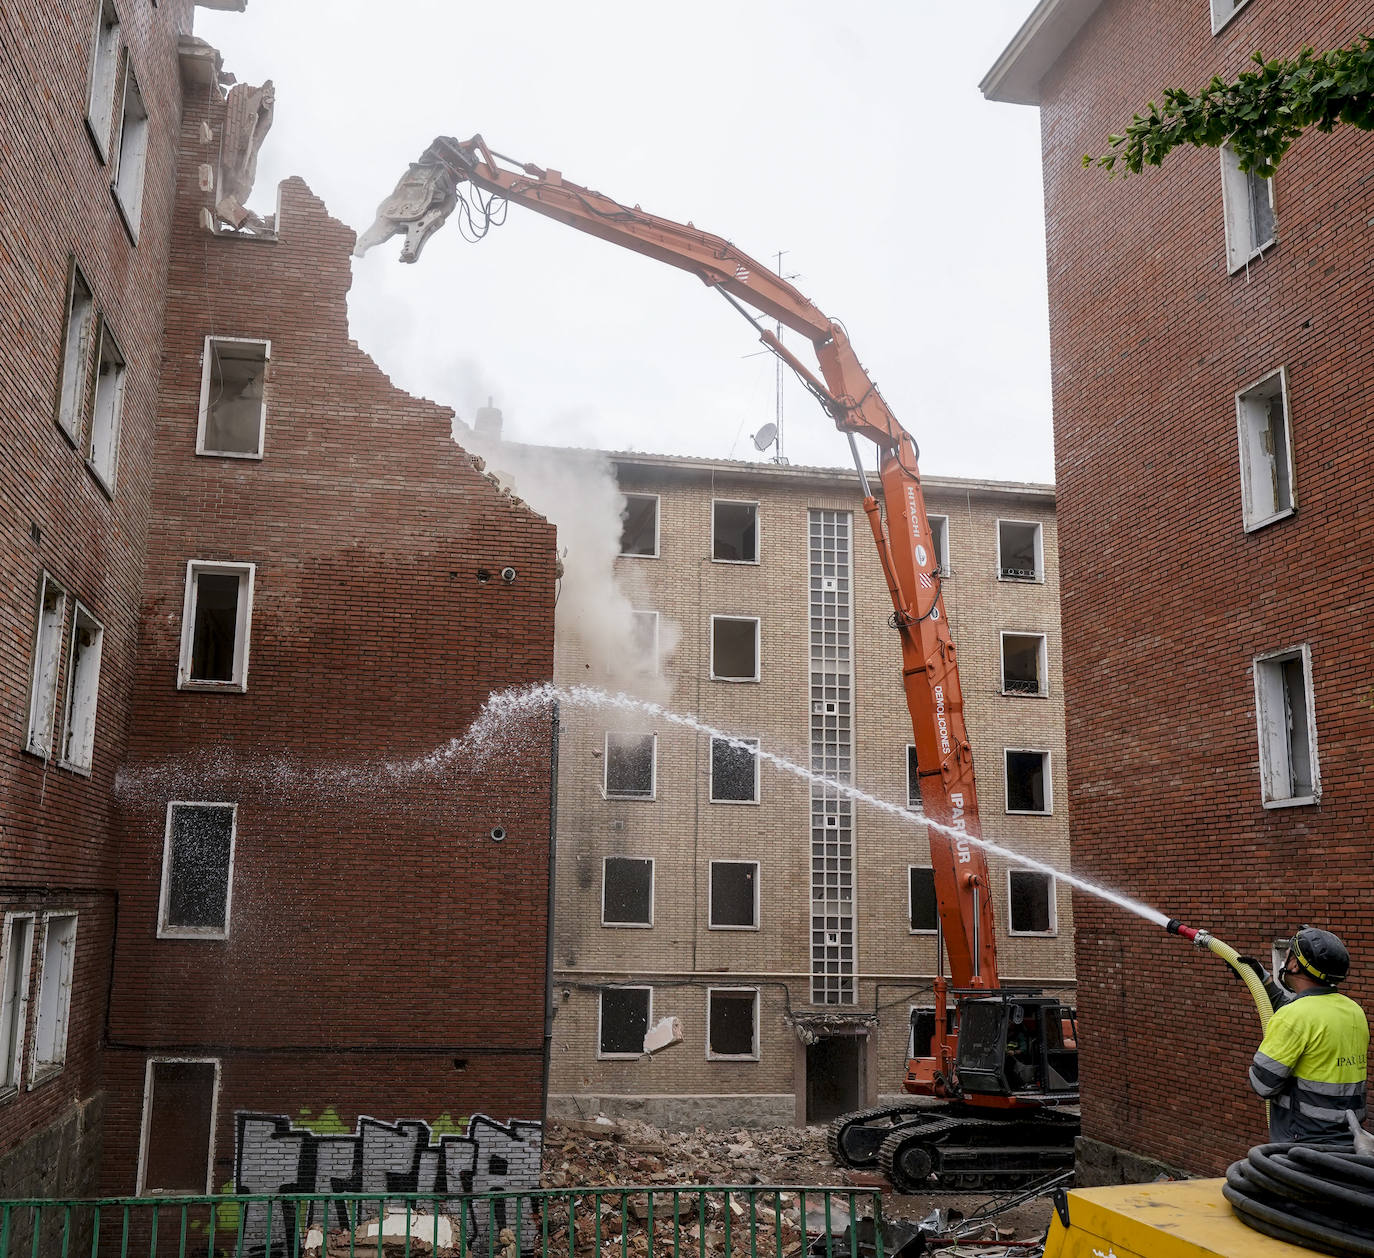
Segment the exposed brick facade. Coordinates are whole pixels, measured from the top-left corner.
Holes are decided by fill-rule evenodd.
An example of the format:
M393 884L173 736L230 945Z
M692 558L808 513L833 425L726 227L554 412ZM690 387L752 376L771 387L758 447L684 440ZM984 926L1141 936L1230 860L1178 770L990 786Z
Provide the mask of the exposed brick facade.
M1218 152L1182 150L1139 177L1112 180L1079 164L1166 84L1192 88L1241 71L1256 48L1273 57L1346 44L1370 25L1367 3L1249 3L1214 36L1204 0L1148 6L1105 0L1040 83L1071 783L1074 864L1268 961L1272 940L1307 922L1337 930L1355 956L1349 994L1368 1005L1374 997L1374 874L1369 855L1368 778L1374 766L1368 602L1371 569L1365 501L1374 470L1368 415L1374 391L1373 140L1349 128L1300 138L1273 179L1278 242L1234 275L1227 268ZM1215 1172L1264 1136L1264 1112L1244 1079L1260 1031L1248 996L1220 963L1099 902L1076 899L1086 1136L1195 1171ZM1262 805L1253 657L1304 643L1311 651L1321 803L1268 810ZM1296 513L1250 533L1243 529L1235 394L1282 365L1288 371Z

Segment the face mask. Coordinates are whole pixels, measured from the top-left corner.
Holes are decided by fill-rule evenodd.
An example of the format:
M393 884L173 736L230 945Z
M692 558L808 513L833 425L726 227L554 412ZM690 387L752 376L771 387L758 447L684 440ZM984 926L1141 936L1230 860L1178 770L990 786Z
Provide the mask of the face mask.
M1293 960L1291 952L1285 959L1283 964L1277 977L1280 985L1286 990L1291 992L1293 989L1289 981L1295 972L1289 970L1288 965L1289 961Z

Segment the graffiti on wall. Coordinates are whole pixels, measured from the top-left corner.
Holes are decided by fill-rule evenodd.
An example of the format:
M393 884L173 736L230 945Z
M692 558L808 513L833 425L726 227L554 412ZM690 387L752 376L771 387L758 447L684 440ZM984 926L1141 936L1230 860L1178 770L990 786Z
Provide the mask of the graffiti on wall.
M497 1122L481 1114L472 1115L463 1134L435 1134L429 1123L418 1120L390 1122L360 1116L353 1132L313 1131L283 1116L240 1111L236 1116L234 1188L238 1194L418 1193L443 1198L452 1193L487 1194L538 1188L543 1129L540 1121ZM291 1238L322 1224L326 1232L350 1227L360 1216L349 1219L349 1205L336 1201L332 1218L324 1219L320 1202L289 1206L272 1220L263 1205L246 1206L242 1222L244 1250L257 1255L295 1252ZM464 1225L470 1245L484 1247L514 1222L515 1203L499 1200L467 1204ZM438 1212L457 1218L466 1209L460 1200L440 1200ZM532 1238L528 1204L520 1212L522 1249ZM379 1212L375 1202L360 1217Z

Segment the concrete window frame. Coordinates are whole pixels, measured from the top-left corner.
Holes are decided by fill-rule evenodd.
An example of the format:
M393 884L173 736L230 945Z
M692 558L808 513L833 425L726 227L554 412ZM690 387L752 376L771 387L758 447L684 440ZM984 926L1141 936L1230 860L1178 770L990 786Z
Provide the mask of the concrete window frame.
M86 403L89 391L92 355L98 320L93 290L75 260L69 259L62 354L54 415L57 425L74 448L80 448L83 435Z
M1025 630L1000 630L999 634L1000 682L1000 692L1003 696L1020 697L1049 697L1047 634L1041 631ZM1038 641L1037 654L1035 689L1027 689L1021 679L1009 684L1007 673L1007 638Z
M1045 584L1045 569L1043 539L1043 522L999 517L996 521L997 553L997 576L999 581L1018 584ZM1007 528L1032 530L1033 571L1026 570L1023 566L1009 564L1003 550L1008 544L1006 533Z
M652 802L656 800L657 773L657 733L641 731L606 731L604 738L602 761L603 775L601 787L603 798L610 801ZM649 740L649 776L647 787L642 790L611 789L612 739L617 740Z
M1012 866L1006 870L1007 930L1009 936L1050 938L1058 936L1057 913L1057 879L1041 870ZM1043 930L1017 929L1014 924L1014 904L1013 881L1016 875L1045 880L1046 914L1049 928Z
M760 988L752 986L731 985L727 986L708 986L706 994L706 1033L705 1038L706 1060L714 1061L758 1062L761 1058L761 1038L760 1029L761 1009ZM712 1006L717 996L737 998L745 995L750 996L752 1005L752 1052L744 1054L721 1053L712 1049Z
M654 858L620 855L608 855L603 857L601 912L600 926L607 928L622 929L652 929L654 925L656 890L656 863ZM607 914L609 867L612 862L648 866L647 916L644 920L626 919L608 919Z
M930 527L937 568L937 574L943 578L949 578L952 574L949 537L949 518L948 514L928 513L927 518Z
M1297 513L1291 408L1286 367L1281 366L1235 394L1237 436L1241 477L1243 526L1246 533L1254 532Z
M267 405L267 378L271 363L271 341L267 338L236 337L207 335L203 346L201 383L195 451L197 455L260 461L264 458ZM218 400L211 397L216 365L220 366L221 391L223 391L224 362L249 362L261 365L255 447L249 450L226 449L209 443L207 435L210 429L210 409Z
M67 691L64 713L62 745L58 763L61 767L88 777L92 770L104 627L78 599L74 610L68 648Z
M247 692L252 613L256 567L255 563L206 560L188 560L186 570L177 688L185 690ZM231 677L225 680L193 678L192 674L199 593L199 577L235 575L238 579Z
M761 618L757 616L716 614L711 614L710 619L709 666L709 680L733 683L758 683L761 676ZM734 624L753 624L753 642L754 668L752 676L743 675L721 674L717 669L717 624L726 622Z
M653 502L653 542L651 550L624 550L624 529L617 555L627 558L660 558L661 522L661 499L658 493L623 492L622 495L626 501L626 507L621 516L623 522L628 521L632 502Z
M761 928L761 866L758 860L720 858L710 860L708 866L708 930L731 932L758 932ZM753 870L752 878L753 886L752 920L750 924L724 924L715 922L715 871L717 866L750 866Z
M17 1095L22 1083L25 1052L28 1039L27 1015L34 939L36 934L37 914L31 911L16 911L3 914L3 933L0 937L0 1103ZM16 956L16 927L21 924L24 928Z
M1253 173L1240 170L1238 155L1228 143L1220 147L1220 162L1227 271L1234 275L1277 243L1277 211L1272 177L1264 179Z
M636 658L634 662L638 666L643 665L643 674L647 676L658 676L661 670L660 653L660 614L657 610L645 609L632 609L634 642Z
M159 939L227 941L230 935L232 902L237 833L237 803L222 801L176 800L167 803L164 831L164 847L160 887L157 935ZM219 928L171 923L170 918L176 826L176 810L189 808L226 810L230 813L228 857L224 891L223 926Z
M214 1157L222 1068L221 1059L210 1057L165 1055L149 1057L146 1062L140 1124L139 1148L136 1172L135 1196L179 1195L181 1189L150 1188L146 1186L147 1160L154 1086L155 1067L160 1064L201 1064L213 1066L208 1145L206 1156L205 1196L214 1193Z
M1311 650L1307 642L1254 657L1253 668L1262 801L1266 810L1319 804L1322 797Z
M760 503L756 500L713 498L711 509L711 524L712 534L711 557L713 563L740 566L759 566L761 553L760 514ZM722 557L716 553L719 547L718 530L721 526L717 510L722 507L731 508L752 508L753 542L753 558L734 558Z
M35 627L27 723L24 750L46 761L54 751L59 676L68 596L65 587L44 570L40 582Z
M150 123L148 110L130 57L125 56L118 145L114 160L115 171L111 186L115 201L131 243L137 245L141 218L149 143Z
M601 989L598 993L597 1038L596 1060L637 1060L644 1055L643 1049L633 1052L607 1051L603 1050L605 1025L604 1020L605 991L610 990L618 992L645 992L645 1020L646 1032L654 1026L653 1007L654 988L647 984L624 984Z
M1007 815L1053 816L1052 754L1048 749L1021 747L1006 747L1003 754L1005 811ZM1014 754L1023 755L1039 755L1042 759L1042 768L1044 805L1043 809L1012 809L1011 804L1009 757Z
M1246 5L1249 0L1210 0L1211 29L1214 35L1219 34Z
M43 914L43 945L39 955L39 970L36 983L37 1004L28 1087L34 1089L60 1073L65 1064L73 983L78 920L77 911L59 911Z
M85 450L87 466L107 496L112 498L115 492L123 402L127 372L127 364L107 321L101 316L94 382Z
M760 742L759 738L740 738L711 736L710 740L708 774L708 802L729 805L759 805L761 801L760 782L760 763L758 753ZM716 779L716 747L717 743L724 744L732 750L743 751L736 745L741 743L748 744L752 747L751 759L753 771L752 788L748 798L738 799L718 795Z
M85 121L87 130L102 164L109 162L121 43L121 24L114 0L96 0L88 76Z
M908 933L912 935L934 936L939 933L938 899L935 890L933 865L912 865L907 866ZM915 920L915 880L914 876L917 871L923 871L930 874L931 894L935 904L935 925L931 927L918 927L912 924Z

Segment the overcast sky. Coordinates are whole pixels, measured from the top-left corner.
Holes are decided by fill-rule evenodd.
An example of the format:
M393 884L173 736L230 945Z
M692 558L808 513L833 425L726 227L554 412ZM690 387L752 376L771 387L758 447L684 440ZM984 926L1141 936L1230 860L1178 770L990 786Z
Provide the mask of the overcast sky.
M1032 0L985 0L955 7L926 0L700 0L691 6L526 0L481 5L435 0L251 0L243 15L198 10L196 33L217 46L240 81L276 83L276 119L261 156L254 205L271 210L277 180L297 173L355 230L362 231L402 173L436 135L483 135L493 148L644 209L718 233L766 264L784 249L783 269L816 305L845 324L861 360L921 449L926 473L1045 481L1053 478L1038 111L984 102L976 85L1033 7ZM752 434L775 417L774 363L725 300L684 274L513 206L505 224L474 246L450 218L413 267L399 264L397 238L355 262L350 311L353 334L400 386L451 405L467 421L490 394L504 411L507 436L521 441L753 459ZM792 463L847 464L848 446L813 400L791 383L785 395L784 452Z

